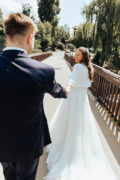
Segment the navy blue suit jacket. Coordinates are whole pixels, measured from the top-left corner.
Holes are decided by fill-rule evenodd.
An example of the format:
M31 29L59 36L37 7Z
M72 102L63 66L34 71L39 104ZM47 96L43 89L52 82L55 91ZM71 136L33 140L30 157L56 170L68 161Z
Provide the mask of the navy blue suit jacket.
M47 144L51 143L46 117L44 113L43 102L44 94L47 93L51 94L54 98L66 98L66 92L64 88L59 84L55 82L54 75L55 73L53 68L41 62L38 62L30 58L25 52L17 50L5 50L0 55L0 161L10 161L14 162L23 161L27 161L35 159L43 154L43 149Z

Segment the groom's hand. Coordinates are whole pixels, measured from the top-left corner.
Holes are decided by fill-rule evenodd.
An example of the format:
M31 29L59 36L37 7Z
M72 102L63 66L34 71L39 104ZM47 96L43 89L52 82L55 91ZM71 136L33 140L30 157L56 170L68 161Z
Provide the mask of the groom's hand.
M49 86L47 89L47 92L53 96L55 98L67 98L67 92L65 88L60 85L60 84L55 81L57 80L54 80Z

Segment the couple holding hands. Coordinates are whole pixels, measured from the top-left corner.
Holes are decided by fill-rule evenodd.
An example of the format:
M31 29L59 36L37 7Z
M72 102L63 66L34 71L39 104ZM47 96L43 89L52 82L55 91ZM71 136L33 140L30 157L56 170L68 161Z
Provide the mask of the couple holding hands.
M35 180L36 173L40 156L43 154L43 148L47 146L48 155L47 162L47 166L49 170L48 175L43 179L50 180L117 180L113 171L107 159L104 154L100 141L95 120L90 108L87 93L87 88L90 87L93 80L93 68L90 59L89 51L83 47L79 48L76 53L75 60L76 64L74 65L73 70L69 79L67 89L63 88L60 84L55 81L55 73L53 68L41 62L35 61L29 57L29 55L34 47L35 34L37 31L37 27L30 18L20 13L13 13L4 21L6 40L6 46L0 55L0 161L2 165L5 178L5 180ZM47 120L44 111L43 104L44 94L48 93L55 98L63 98L60 103L48 127Z

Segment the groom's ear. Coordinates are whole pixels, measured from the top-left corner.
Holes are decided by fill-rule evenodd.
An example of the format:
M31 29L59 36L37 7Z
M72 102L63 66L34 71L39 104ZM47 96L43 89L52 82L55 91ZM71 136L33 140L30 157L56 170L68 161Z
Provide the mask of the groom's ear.
M27 44L30 45L31 43L32 35L30 33L27 38Z

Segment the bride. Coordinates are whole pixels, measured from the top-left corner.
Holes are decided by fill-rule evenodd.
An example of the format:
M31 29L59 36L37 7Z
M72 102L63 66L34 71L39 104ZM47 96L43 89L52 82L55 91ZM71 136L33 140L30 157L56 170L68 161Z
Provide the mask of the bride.
M87 88L91 86L91 82L93 79L93 70L92 65L90 61L90 57L89 53L86 48L80 47L77 51L75 59L76 64L74 65L73 70L69 79L68 84L67 91L69 95L67 99L61 101L54 116L49 125L52 140L52 144L47 147L48 155L47 162L47 166L49 170L48 175L43 179L48 180L117 180L117 179L107 159L104 154L98 134L95 120L90 108L87 93Z

